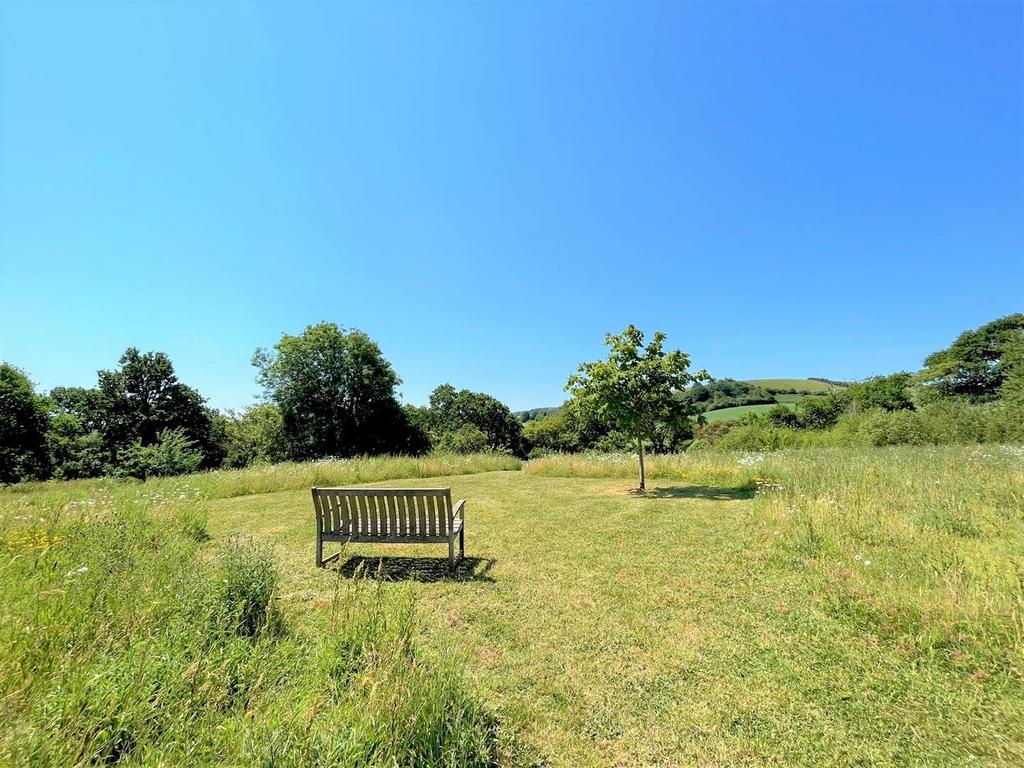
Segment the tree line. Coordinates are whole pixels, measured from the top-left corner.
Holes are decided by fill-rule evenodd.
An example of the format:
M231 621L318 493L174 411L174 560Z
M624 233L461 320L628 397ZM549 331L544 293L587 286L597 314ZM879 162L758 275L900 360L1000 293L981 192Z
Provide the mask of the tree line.
M264 401L239 412L213 410L197 390L180 381L167 354L127 349L114 369L99 371L95 387L59 387L37 394L26 374L8 363L0 364L0 483L32 479L170 475L211 468L370 454L419 454L432 450L458 452L499 451L522 457L550 452L604 451L671 452L693 448L760 449L797 445L1010 441L1024 440L1024 314L1012 314L960 334L950 346L926 357L922 370L878 376L799 401L794 410L780 404L763 414L748 414L738 421L705 423L702 414L711 407L771 402L773 393L745 382L711 378L706 371L689 372L690 358L680 350L666 350L664 333L655 333L648 342L635 326L607 336L608 358L584 364L567 380L568 401L559 409L537 409L516 415L493 396L441 384L423 407L401 404L396 390L402 382L377 345L367 334L328 323L309 326L299 335L284 334L271 349L258 349L251 360L264 391Z
M571 379L568 389L573 396L559 409L525 421L524 437L533 452L625 451L669 452L689 449L762 450L788 446L813 445L952 443L1024 440L1024 314L1009 315L960 334L950 346L926 357L922 369L915 373L903 371L851 383L818 379L836 387L824 395L803 398L792 408L780 403L764 413L749 413L734 421L703 422L703 412L723 407L774 402L776 392L745 382L705 377L702 371L688 387L661 388L659 398L683 403L685 418L679 418L679 406L650 415L638 442L623 418L610 418L607 410L596 409L587 401L594 396L594 387L586 387L583 399ZM639 361L646 355L642 333L631 327L624 334L607 336L611 353L604 363L613 365L619 386L635 377L648 391L653 385ZM661 349L663 336L654 337L661 365L672 365ZM676 375L686 375L686 367L676 365ZM624 356L619 348L626 342L630 353ZM590 363L580 369L585 375Z
M196 389L180 381L167 354L128 348L112 370L100 370L94 387L57 387L46 393L37 393L26 373L8 363L0 363L0 482L84 478L108 475L142 478L257 463L377 454L420 454L434 449L458 452L499 451L525 456L521 424L502 403L490 396L443 384L435 389L426 408L400 404L397 392L401 380L376 343L360 330L346 330L332 323L320 323L295 336L286 334L270 349L258 349L252 359L265 400L240 412L213 410Z

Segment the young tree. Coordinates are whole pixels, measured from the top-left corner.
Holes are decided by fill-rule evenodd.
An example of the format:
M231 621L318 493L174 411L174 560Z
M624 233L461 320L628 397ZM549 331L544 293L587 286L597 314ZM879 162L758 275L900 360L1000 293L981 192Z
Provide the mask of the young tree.
M645 490L643 439L652 435L659 423L680 425L699 413L697 407L678 396L690 384L711 379L705 370L689 374L690 357L679 350L664 352L665 333L656 332L648 344L644 346L644 334L631 324L620 335L606 334L605 344L610 350L607 360L581 364L577 372L568 379L566 390L571 393L575 407L633 436L636 442L640 466L639 489Z
M44 479L49 476L50 465L46 439L49 419L43 398L37 396L31 383L23 372L9 364L0 363L0 484L12 483L27 479Z
M401 381L376 343L360 330L346 331L335 324L325 322L307 327L299 336L284 334L271 351L260 349L254 354L253 363L259 370L257 380L280 410L290 458L299 460L331 456L391 453L419 453L425 448L425 439L411 426L394 393Z

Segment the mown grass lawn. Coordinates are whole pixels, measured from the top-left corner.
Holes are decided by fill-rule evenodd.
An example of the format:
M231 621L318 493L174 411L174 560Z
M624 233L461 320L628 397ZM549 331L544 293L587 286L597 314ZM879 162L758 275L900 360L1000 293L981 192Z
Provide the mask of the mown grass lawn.
M715 765L947 765L1024 763L1024 683L1022 657L1024 502L1020 456L965 449L909 449L905 451L798 452L782 458L732 457L656 465L651 491L638 497L628 477L551 477L589 471L578 460L532 464L525 471L385 482L378 485L451 486L454 498L467 498L467 563L456 580L444 575L445 547L350 545L336 569L314 569L312 507L307 490L214 500L208 509L213 545L242 532L274 542L282 575L281 602L292 620L313 630L324 628L335 583L361 568L381 574L383 590L413 592L426 646L454 650L465 663L471 686L517 736L514 756L519 762L565 766Z

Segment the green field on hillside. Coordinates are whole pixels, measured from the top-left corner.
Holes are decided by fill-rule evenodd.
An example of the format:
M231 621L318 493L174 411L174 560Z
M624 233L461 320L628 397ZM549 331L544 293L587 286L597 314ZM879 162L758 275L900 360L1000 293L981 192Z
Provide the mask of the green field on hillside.
M776 401L780 403L796 403L808 398L813 398L822 397L824 394L814 394L810 395L804 394L777 394L775 397Z
M822 393L837 389L841 389L844 387L813 379L755 379L751 380L746 380L748 383L771 390L776 389L794 389L801 392Z
M733 420L738 419L746 414L753 413L763 413L768 411L776 406L776 404L758 404L754 405L738 406L705 412L704 416L707 421L716 421ZM782 403L791 410L795 409L795 402L790 401ZM801 396L790 396L798 399Z
M1018 448L968 447L794 451L766 455L703 454L649 457L650 492L634 493L636 459L627 455L553 457L529 462L523 470L435 477L426 482L466 499L466 561L450 579L443 546L345 546L339 565L322 571L313 566L313 514L308 488L293 487L299 468L278 476L293 489L264 493L273 470L238 481L228 472L137 484L97 481L46 484L0 492L0 595L6 608L0 622L0 764L348 765L663 766L690 765L1018 765L1024 762L1024 591L1018 573L1024 544L1024 457ZM423 486L423 479L394 479L385 459L370 465L325 464L321 476L347 484L357 475L386 485ZM278 577L265 612L239 625L256 603L242 599L268 582L266 569L244 553L263 546L272 553ZM443 459L423 466L400 465L424 475L444 471ZM459 466L458 471L488 469L486 457ZM223 600L245 610L218 620Z

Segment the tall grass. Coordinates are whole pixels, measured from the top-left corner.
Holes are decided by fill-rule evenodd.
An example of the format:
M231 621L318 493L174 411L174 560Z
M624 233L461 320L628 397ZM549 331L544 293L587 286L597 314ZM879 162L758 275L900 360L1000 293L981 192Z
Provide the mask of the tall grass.
M699 452L676 454L658 454L645 456L645 474L651 479L684 480L699 484L724 484L735 487L749 485L757 475L753 461L744 462L744 454L734 454ZM555 454L526 462L522 470L529 474L554 477L605 478L637 478L639 474L639 462L636 454L616 453L583 453L579 454Z
M423 657L416 640L417 627L409 592L384 592L366 582L337 579L330 618L320 632L293 630L276 608L276 570L269 551L253 542L233 541L213 557L202 556L203 508L197 494L155 494L152 485L95 484L93 497L69 502L63 493L5 495L0 532L0 764L53 766L130 765L420 766L490 765L494 758L493 720L463 687L461 673L448 656Z
M314 487L365 483L404 478L424 478L521 469L521 462L514 457L498 453L460 454L437 453L421 457L383 456L260 465L239 469L222 469L174 477L150 478L142 484L142 494L182 496L199 496L210 499L225 498ZM136 481L102 478L91 480L32 482L23 483L0 490L0 494L36 494L41 491L52 491L74 497L91 497L95 491L119 487Z

